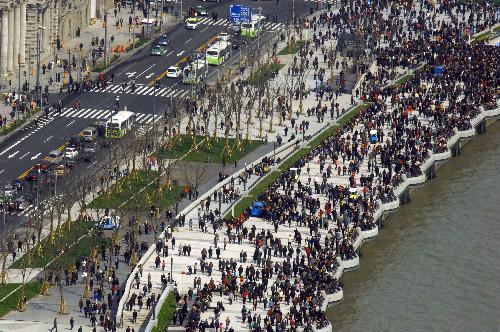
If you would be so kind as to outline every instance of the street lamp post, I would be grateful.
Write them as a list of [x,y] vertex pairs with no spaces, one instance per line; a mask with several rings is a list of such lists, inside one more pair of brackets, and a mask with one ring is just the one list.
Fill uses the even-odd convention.
[[39,103],[40,110],[42,107],[42,98],[40,84],[40,55],[41,49],[40,51],[41,44],[40,46],[41,40],[41,34],[44,28],[43,26],[38,26],[37,31],[36,42],[37,54],[37,65],[36,82],[36,86],[35,90],[37,94]]
[[104,15],[104,33],[105,37],[104,38],[104,67],[106,68],[108,61],[107,43],[107,28],[108,30],[107,23],[107,10],[106,13]]

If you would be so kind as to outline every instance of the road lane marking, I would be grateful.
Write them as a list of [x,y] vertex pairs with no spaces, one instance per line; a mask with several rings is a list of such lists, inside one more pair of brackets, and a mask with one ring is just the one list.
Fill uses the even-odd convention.
[[16,146],[23,141],[21,140],[19,141],[18,141],[6,149],[2,152],[1,151],[0,156],[4,154]]
[[8,158],[9,159],[10,159],[15,156],[20,152],[18,151],[14,152],[14,153],[9,155]]
[[157,64],[152,64],[152,65],[141,73],[136,76],[137,79],[139,77],[148,71],[156,65]]
[[29,159],[34,160],[38,158],[39,157],[41,153],[39,153],[34,156]]
[[5,171],[3,170],[4,169],[0,170],[0,174],[1,174]]
[[26,152],[24,155],[19,158],[19,160],[20,160],[27,156],[30,152]]
[[47,138],[44,142],[44,143],[51,139],[53,136],[51,136]]
[[74,120],[72,121],[65,126],[68,127],[73,124],[76,120]]
[[[186,44],[188,44],[192,39],[193,38],[189,38],[185,43]],[[183,50],[183,52],[184,52],[184,51]]]

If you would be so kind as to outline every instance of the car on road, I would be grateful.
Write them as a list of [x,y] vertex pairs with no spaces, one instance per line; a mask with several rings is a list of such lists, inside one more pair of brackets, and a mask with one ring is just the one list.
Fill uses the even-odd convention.
[[85,162],[92,162],[95,158],[95,152],[90,151],[86,149],[85,149],[83,153],[82,154],[82,160]]
[[92,142],[93,141],[97,138],[98,134],[97,128],[92,126],[85,128],[82,133],[82,138],[83,136],[84,141],[88,142]]
[[98,151],[99,147],[99,143],[94,141],[94,142],[89,143],[85,146],[84,151],[84,152],[88,152],[95,153]]
[[180,67],[174,66],[172,66],[167,69],[167,74],[166,76],[170,78],[176,78],[180,77],[181,73],[182,73],[182,69]]
[[165,55],[167,51],[165,47],[160,45],[157,45],[153,47],[150,52],[150,55],[157,56]]
[[51,167],[51,163],[50,161],[45,159],[42,159],[38,161],[34,167],[36,170],[40,169],[40,171],[45,173],[49,171]]
[[14,180],[13,180],[11,184],[19,191],[23,190],[25,182],[23,182],[25,181],[20,179],[16,179]]
[[188,57],[188,61],[203,60],[205,58],[205,54],[204,52],[194,51]]
[[2,196],[4,193],[6,197],[10,197],[14,196],[17,192],[17,189],[11,184],[6,184],[2,189],[2,193],[1,191]]
[[110,216],[103,216],[99,222],[95,223],[95,228],[101,230],[114,230],[120,227],[120,220],[119,216],[114,217],[114,218]]
[[25,177],[25,180],[29,182],[33,182],[38,181],[39,175],[39,171],[33,168],[34,169],[31,169]]
[[16,198],[15,198],[12,203],[15,211],[23,211],[28,208],[31,204],[31,202],[25,197],[21,196]]
[[219,32],[218,38],[223,41],[228,41],[230,38],[230,34],[226,32],[221,32],[220,34]]
[[78,150],[82,149],[83,145],[84,145],[84,141],[83,137],[78,135],[73,135],[75,136],[71,136],[68,142],[68,146],[76,148]]
[[193,16],[191,17],[198,16],[208,16],[208,10],[204,7],[200,5],[192,7],[191,7],[188,12],[189,16]]
[[166,35],[162,35],[158,40],[157,45],[163,46],[167,46],[170,45],[170,38]]
[[65,159],[75,160],[77,158],[78,154],[78,150],[74,147],[70,146],[65,149],[65,151],[64,155]]
[[53,164],[60,163],[62,160],[64,156],[63,153],[58,150],[54,150],[49,153],[48,158],[47,160],[51,163]]
[[186,29],[191,30],[196,30],[198,25],[198,19],[195,17],[189,17],[186,21]]

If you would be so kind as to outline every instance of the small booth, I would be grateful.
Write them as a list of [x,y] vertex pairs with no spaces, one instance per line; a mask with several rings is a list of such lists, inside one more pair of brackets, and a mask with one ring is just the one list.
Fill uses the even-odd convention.
[[264,203],[259,201],[253,204],[251,209],[250,216],[255,217],[260,217],[264,208]]
[[377,131],[376,129],[372,129],[371,131],[370,129],[370,133],[369,140],[370,138],[370,143],[374,144],[377,143]]

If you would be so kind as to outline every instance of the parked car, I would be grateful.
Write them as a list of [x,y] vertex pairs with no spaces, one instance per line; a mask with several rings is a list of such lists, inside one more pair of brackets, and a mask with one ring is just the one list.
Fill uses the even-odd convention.
[[167,51],[166,48],[160,45],[157,45],[153,47],[150,52],[150,55],[157,56],[165,55]]
[[172,66],[167,69],[167,74],[166,76],[170,78],[178,78],[181,74],[182,72],[180,67]]
[[114,217],[114,218],[110,216],[103,216],[100,221],[95,224],[95,228],[102,230],[115,230],[115,229],[120,227],[120,220],[119,216]]
[[49,163],[56,164],[61,162],[64,156],[62,152],[58,150],[54,150],[49,153],[48,158]]
[[75,160],[77,158],[78,154],[78,150],[76,147],[70,146],[65,149],[64,157],[67,159]]
[[13,180],[11,184],[19,191],[23,190],[25,182],[23,182],[25,181],[20,179],[16,179],[14,180]]

